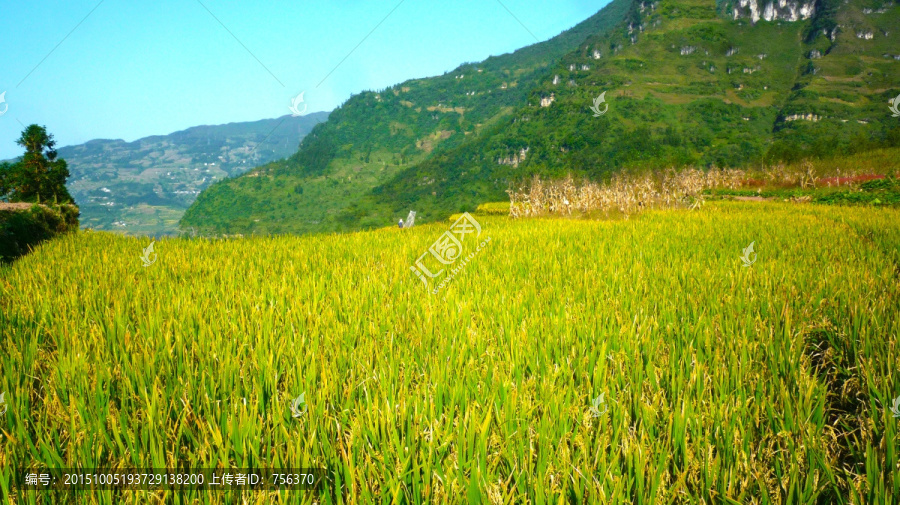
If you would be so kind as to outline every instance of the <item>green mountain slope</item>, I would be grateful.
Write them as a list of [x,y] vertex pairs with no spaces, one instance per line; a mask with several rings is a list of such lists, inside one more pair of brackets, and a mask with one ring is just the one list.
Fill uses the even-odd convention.
[[820,14],[807,32],[807,42],[797,81],[774,126],[774,144],[770,152],[774,157],[796,159],[806,156],[865,150],[878,145],[900,145],[900,118],[892,117],[888,104],[900,91],[900,2],[864,1],[844,3],[837,0],[824,1]]
[[[440,145],[429,156],[407,156],[384,177],[365,180],[375,188],[346,196],[353,201],[336,215],[322,214],[317,230],[349,229],[388,225],[414,208],[423,220],[437,219],[485,201],[506,199],[505,190],[536,174],[562,175],[568,172],[599,179],[617,170],[687,165],[728,166],[789,161],[809,156],[824,157],[887,145],[900,145],[900,121],[888,109],[888,99],[900,93],[900,5],[878,0],[777,0],[773,2],[694,0],[631,1],[614,28],[592,33],[551,66],[534,75],[527,90],[520,85],[518,105],[505,102],[503,112],[469,126],[469,113],[451,117],[447,109],[466,105],[458,98],[441,102],[442,136],[416,139]],[[279,230],[277,223],[304,210],[273,215],[268,209],[275,194],[258,193],[254,217],[258,230]],[[248,229],[210,196],[202,195],[195,206],[213,221],[218,215],[220,230]],[[327,167],[316,162],[337,151],[348,138],[330,134],[332,151],[303,148],[293,159],[311,173]],[[371,97],[366,122],[372,131],[392,129],[392,117],[377,107],[388,93]],[[259,176],[272,178],[268,185],[277,186],[287,173],[276,168]],[[458,85],[472,74],[466,65],[452,75]],[[246,189],[235,184],[231,199],[246,195]],[[602,94],[598,118],[589,108]],[[354,128],[338,123],[330,125],[337,130]],[[354,131],[353,140],[368,138]],[[343,182],[329,181],[337,189]]]
[[[597,14],[553,39],[477,63],[464,64],[443,76],[411,80],[378,92],[365,92],[352,97],[331,115],[328,122],[317,127],[303,142],[299,151],[288,160],[269,164],[241,177],[216,183],[202,193],[184,216],[181,227],[217,233],[267,233],[304,232],[343,228],[334,219],[341,211],[405,169],[443,151],[463,145],[513,113],[557,60],[573,50],[588,36],[606,31],[620,22],[630,5],[630,0],[614,0]],[[379,225],[375,220],[366,225]]]
[[[808,4],[813,12],[807,20],[764,19],[764,6],[756,23],[751,8],[699,0],[665,0],[654,3],[636,3],[626,22],[608,34],[588,39],[579,50],[566,56],[510,119],[477,141],[435,157],[405,171],[345,212],[346,222],[359,218],[388,223],[407,208],[417,209],[425,220],[474,207],[477,203],[506,198],[505,190],[534,174],[557,175],[572,173],[597,178],[623,168],[657,168],[671,165],[736,166],[846,153],[884,145],[900,145],[900,121],[892,117],[886,103],[900,92],[900,64],[891,52],[900,52],[900,7],[891,3],[868,8],[853,2],[836,6]],[[594,99],[603,93],[609,111],[598,118],[590,110]],[[879,36],[867,39],[865,34],[874,32]]]
[[170,134],[146,137],[130,142],[119,140],[94,140],[78,145],[59,148],[59,156],[67,161],[71,174],[68,189],[80,207],[82,226],[96,229],[157,235],[177,233],[177,222],[199,193],[215,181],[239,175],[256,166],[293,155],[300,141],[316,125],[328,119],[328,112],[319,112],[300,117],[288,117],[210,126],[198,126]]

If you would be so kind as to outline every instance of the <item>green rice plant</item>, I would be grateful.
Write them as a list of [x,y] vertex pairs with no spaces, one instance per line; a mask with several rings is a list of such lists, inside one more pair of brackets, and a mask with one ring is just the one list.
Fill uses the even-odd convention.
[[478,205],[476,212],[481,215],[508,215],[510,210],[510,202],[491,202]]

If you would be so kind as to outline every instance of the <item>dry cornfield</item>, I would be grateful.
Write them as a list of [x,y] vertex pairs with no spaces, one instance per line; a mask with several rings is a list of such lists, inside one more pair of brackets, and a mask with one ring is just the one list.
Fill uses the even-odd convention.
[[[900,393],[900,211],[894,209],[713,201],[700,212],[655,211],[624,220],[513,220],[505,216],[475,215],[491,242],[444,291],[431,296],[409,268],[450,225],[444,222],[342,235],[229,239],[166,239],[156,242],[157,262],[142,268],[140,257],[149,240],[86,231],[56,239],[0,271],[0,388],[9,410],[0,418],[0,490],[4,503],[497,503],[709,503],[774,504],[811,503],[896,504],[900,499],[899,422],[887,408]],[[181,465],[204,468],[317,467],[326,469],[326,485],[317,492],[244,493],[218,491],[24,492],[10,488],[13,472],[50,467],[174,468]],[[623,197],[620,180],[609,190],[576,190],[571,182],[539,191],[570,208]],[[675,201],[705,183],[670,173]],[[661,198],[651,180],[625,194],[642,202]],[[303,392],[309,410],[293,418],[291,401]],[[754,241],[756,262],[745,268],[740,255]],[[603,409],[590,410],[602,393]]]
[[510,191],[510,217],[530,217],[548,214],[569,215],[589,215],[599,211],[606,215],[613,211],[626,216],[646,210],[681,206],[694,207],[702,204],[702,191],[710,187],[734,187],[743,180],[744,172],[740,170],[718,171],[702,171],[694,169],[675,170],[670,169],[665,171],[638,175],[626,174],[616,174],[607,182],[602,184],[588,181],[576,183],[571,176],[555,181],[547,181],[535,176],[527,187]]
[[769,186],[811,188],[821,185],[830,187],[854,186],[864,174],[861,170],[842,170],[838,168],[828,174],[816,169],[812,163],[805,161],[796,166],[779,165],[752,169],[724,169],[714,168],[707,170],[688,168],[639,173],[616,173],[608,181],[601,183],[585,180],[577,182],[571,175],[559,180],[545,180],[535,175],[527,185],[507,192],[510,198],[509,215],[514,218],[539,216],[551,214],[568,216],[577,215],[613,214],[627,216],[651,209],[682,208],[696,209],[704,205],[704,190],[723,188],[731,189],[750,188],[765,184]]

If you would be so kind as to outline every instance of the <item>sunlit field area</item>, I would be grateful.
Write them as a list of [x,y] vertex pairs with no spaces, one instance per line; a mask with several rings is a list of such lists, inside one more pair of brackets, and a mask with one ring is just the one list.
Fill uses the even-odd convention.
[[[890,408],[900,391],[900,209],[777,202],[708,201],[698,209],[651,210],[623,219],[588,220],[557,217],[514,219],[496,212],[473,213],[487,242],[437,294],[410,270],[454,221],[352,234],[230,239],[163,239],[154,244],[153,262],[141,261],[150,240],[101,232],[77,232],[43,243],[35,252],[0,268],[0,383],[8,409],[0,419],[0,490],[10,503],[658,503],[831,503],[888,504],[900,502],[900,421]],[[322,468],[326,480],[318,489],[256,492],[144,491],[23,492],[13,486],[12,468]]]

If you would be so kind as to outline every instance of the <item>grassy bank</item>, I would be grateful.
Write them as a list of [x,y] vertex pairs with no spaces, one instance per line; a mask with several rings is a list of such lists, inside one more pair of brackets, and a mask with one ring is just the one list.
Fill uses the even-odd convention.
[[9,262],[29,252],[42,242],[61,234],[78,230],[78,208],[72,205],[45,205],[22,203],[6,203],[0,202],[0,263]]

